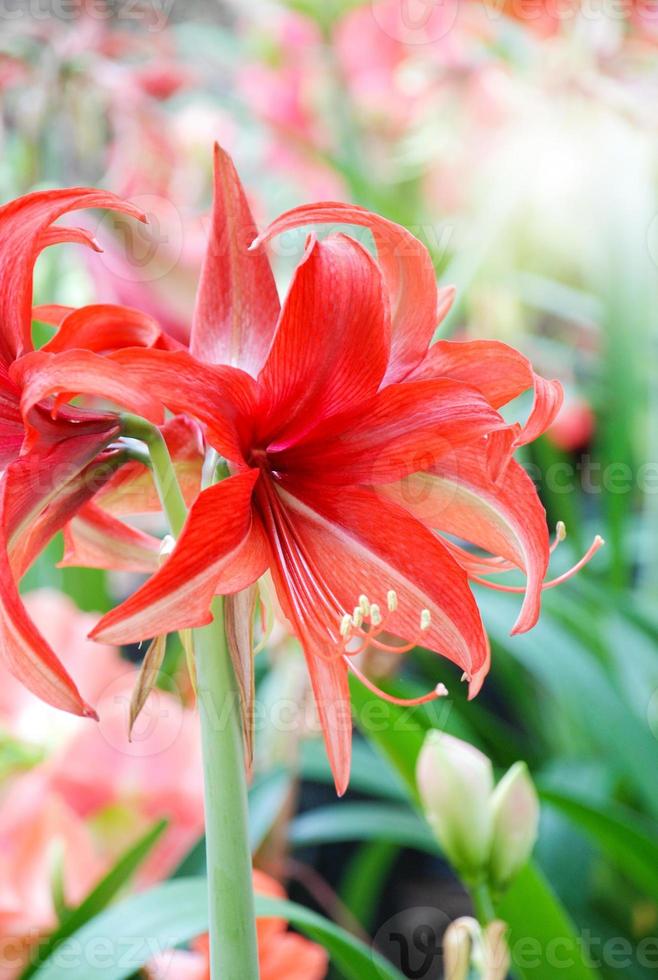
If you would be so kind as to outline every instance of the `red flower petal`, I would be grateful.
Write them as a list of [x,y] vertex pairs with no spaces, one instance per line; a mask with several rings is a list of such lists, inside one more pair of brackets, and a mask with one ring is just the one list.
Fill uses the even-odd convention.
[[84,208],[109,208],[142,219],[144,215],[132,205],[109,193],[87,188],[73,188],[65,190],[39,191],[14,200],[0,208],[0,266],[3,270],[0,286],[0,321],[2,328],[0,339],[0,357],[7,364],[32,349],[31,332],[32,276],[34,263],[42,247],[55,241],[85,240],[89,244],[88,236],[76,229],[56,229],[49,233],[49,226],[66,212]]
[[32,424],[31,412],[37,404],[52,395],[64,393],[67,398],[80,394],[103,397],[155,422],[162,422],[163,414],[160,399],[148,390],[148,386],[139,385],[122,367],[109,359],[89,351],[76,349],[56,354],[40,351],[28,354],[13,364],[10,375],[22,387],[21,408],[24,418]]
[[93,503],[89,503],[80,510],[64,528],[64,555],[58,567],[83,567],[135,572],[154,572],[159,568],[161,540],[121,521]]
[[423,244],[403,227],[357,206],[341,203],[323,202],[299,207],[285,213],[275,220],[256,240],[255,244],[263,243],[283,232],[308,224],[352,224],[366,227],[372,233],[377,250],[377,255],[389,293],[392,325],[391,352],[386,382],[390,383],[400,380],[419,364],[431,342],[437,322],[437,291],[434,268],[429,253]]
[[[413,474],[398,484],[380,488],[383,494],[403,506],[429,527],[459,537],[511,562],[526,573],[527,579],[526,593],[522,609],[514,628],[515,632],[525,631],[535,625],[539,614],[542,584],[547,570],[550,554],[545,512],[532,481],[515,461],[511,461],[502,480],[495,482],[489,477],[485,446],[464,447],[456,457],[443,459],[431,472]],[[491,567],[487,573],[495,572],[497,568]]]
[[10,378],[4,366],[0,363],[0,470],[4,469],[7,465],[18,457],[24,440],[25,433],[23,421],[20,409],[20,391]]
[[100,353],[105,353],[124,347],[152,347],[160,340],[162,332],[157,322],[151,317],[135,309],[111,304],[96,304],[83,307],[72,311],[60,321],[58,332],[54,336],[41,350],[54,353],[70,349],[82,348]]
[[191,352],[204,362],[232,365],[242,368],[255,376],[264,362],[271,343],[279,311],[279,301],[275,283],[264,247],[249,252],[249,247],[257,232],[240,179],[230,158],[219,146],[215,145],[214,168],[214,195],[210,234],[197,297],[190,344]]
[[479,389],[495,409],[501,407],[529,388],[534,386],[534,403],[529,417],[515,442],[519,446],[532,441],[545,431],[557,415],[563,400],[562,386],[555,380],[547,380],[536,374],[527,358],[506,344],[496,341],[475,340],[462,342],[454,341],[438,341],[431,347],[422,363],[406,379],[413,380],[447,377],[462,381]]
[[387,387],[352,413],[337,416],[316,427],[302,440],[283,452],[272,454],[272,467],[278,471],[330,484],[379,483],[391,482],[415,471],[428,469],[444,456],[453,454],[460,445],[477,440],[487,433],[506,427],[506,423],[476,389],[448,379],[439,379],[434,381],[405,382]]
[[298,267],[283,307],[273,344],[259,379],[269,396],[265,438],[273,438],[278,446],[285,446],[321,419],[348,409],[376,393],[386,370],[389,351],[389,331],[381,275],[371,256],[355,241],[339,234],[321,243],[312,238]]
[[22,603],[16,583],[49,540],[113,473],[112,457],[101,465],[95,458],[102,446],[116,436],[117,426],[103,435],[83,436],[56,444],[40,454],[35,452],[20,458],[9,466],[0,485],[0,652],[10,670],[37,696],[57,707],[78,714],[93,715],[55,654],[29,618]]
[[267,564],[267,552],[261,528],[252,518],[251,498],[259,470],[250,470],[227,479],[203,492],[191,509],[175,550],[159,571],[125,602],[104,616],[91,635],[102,642],[121,643],[139,640],[175,630],[203,625],[211,621],[210,605],[214,594],[234,592],[247,587],[263,573]]
[[256,382],[240,369],[220,366],[204,366],[185,352],[130,348],[103,357],[87,351],[67,351],[57,354],[37,352],[23,358],[12,367],[12,375],[23,387],[22,405],[25,416],[36,403],[60,391],[107,398],[155,422],[161,422],[163,403],[173,411],[193,414],[207,425],[210,442],[228,459],[243,463],[243,445],[251,429],[259,394]]
[[433,533],[403,509],[369,488],[347,487],[333,489],[292,483],[286,490],[275,491],[283,511],[280,517],[274,500],[267,527],[276,561],[285,613],[292,616],[308,654],[331,660],[339,657],[338,633],[343,613],[352,610],[362,593],[386,610],[388,591],[396,591],[399,605],[388,630],[409,641],[419,636],[420,612],[426,608],[431,612],[431,625],[423,634],[422,644],[441,653],[481,683],[481,671],[488,661],[488,648],[478,610],[464,572]]
[[47,229],[39,235],[37,246],[40,251],[52,245],[67,243],[68,244],[81,244],[86,246],[97,252],[103,252],[102,248],[97,240],[87,229],[76,227],[53,226]]

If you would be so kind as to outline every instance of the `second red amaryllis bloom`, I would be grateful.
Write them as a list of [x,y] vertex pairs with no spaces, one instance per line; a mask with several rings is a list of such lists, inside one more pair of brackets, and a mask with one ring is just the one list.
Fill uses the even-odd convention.
[[[400,650],[419,641],[458,664],[476,694],[488,669],[488,643],[467,577],[512,566],[526,570],[529,588],[517,628],[529,628],[536,619],[550,549],[544,514],[532,484],[509,457],[515,445],[534,437],[550,423],[560,402],[560,385],[537,378],[524,358],[504,345],[431,344],[437,320],[450,304],[451,293],[437,290],[428,251],[404,229],[361,210],[342,205],[320,205],[283,216],[268,234],[313,221],[365,224],[373,231],[378,258],[343,233],[310,239],[281,309],[263,245],[247,250],[256,233],[241,186],[230,160],[217,150],[213,223],[192,332],[191,352],[122,350],[103,358],[87,352],[31,355],[20,367],[24,413],[43,397],[59,392],[94,392],[124,404],[138,386],[175,412],[191,415],[204,426],[208,443],[227,462],[230,476],[198,495],[172,556],[135,595],[101,621],[94,636],[108,642],[128,642],[209,622],[212,597],[246,589],[270,568],[281,604],[303,645],[337,787],[343,793],[348,781],[351,737],[347,677],[355,649],[365,642],[380,643],[382,629],[400,638]],[[533,385],[536,405],[525,429],[506,424],[496,409]],[[480,562],[437,532],[464,537],[500,557]]]
[[[50,403],[37,401],[23,420],[20,409],[22,393],[20,379],[9,375],[32,350],[32,285],[34,264],[45,247],[61,243],[79,243],[101,250],[87,230],[53,223],[67,213],[85,208],[107,208],[140,218],[142,212],[112,194],[88,188],[32,192],[0,208],[0,655],[15,675],[38,696],[56,706],[80,714],[93,715],[93,709],[87,705],[54,652],[27,615],[16,584],[40,551],[86,500],[91,497],[123,462],[123,455],[117,450],[105,451],[119,436],[119,418],[115,412],[66,408],[53,419]],[[102,354],[125,345],[153,345],[163,341],[159,325],[140,311],[99,304],[75,310],[59,307],[41,307],[35,315],[59,328],[44,350],[50,353],[85,347]],[[136,390],[126,402],[157,421],[162,412],[161,403]]]

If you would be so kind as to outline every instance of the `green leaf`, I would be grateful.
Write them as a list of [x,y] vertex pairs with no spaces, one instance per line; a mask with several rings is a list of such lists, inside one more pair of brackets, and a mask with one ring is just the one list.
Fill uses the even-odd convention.
[[[173,880],[140,895],[134,896],[100,914],[67,940],[34,974],[36,980],[124,980],[143,967],[153,956],[186,942],[208,930],[207,889],[205,878]],[[264,918],[283,918],[314,941],[322,944],[347,980],[403,980],[402,975],[376,952],[337,926],[313,912],[293,903],[256,895],[256,914]]]
[[99,916],[121,889],[131,878],[163,834],[167,826],[167,822],[163,820],[158,822],[118,859],[116,864],[80,904],[66,915],[59,927],[45,942],[36,946],[36,957],[22,974],[21,980],[37,975],[41,976],[40,964],[50,959],[69,939],[75,933]]
[[321,807],[304,813],[292,822],[289,833],[289,842],[297,847],[348,841],[367,840],[385,842],[403,847],[410,847],[436,855],[439,851],[438,845],[427,824],[408,809],[379,803],[344,803],[339,806]]
[[646,776],[655,768],[656,742],[649,728],[629,711],[616,685],[611,682],[604,667],[589,647],[545,612],[533,632],[508,638],[506,633],[514,619],[515,603],[498,594],[494,597],[479,589],[478,599],[490,637],[495,644],[494,659],[503,651],[507,653],[541,684],[543,691],[553,695],[559,718],[565,725],[572,753],[579,736],[586,735],[589,750],[605,756],[610,769],[633,784],[638,797],[658,816],[658,783]]
[[[350,780],[350,788],[371,795],[404,802],[409,798],[404,785],[397,774],[380,754],[373,750],[369,744],[359,740],[354,740]],[[301,752],[301,774],[304,779],[333,785],[334,781],[328,761],[324,744],[317,740],[304,742]]]
[[348,865],[340,885],[340,896],[343,903],[366,931],[371,930],[379,903],[385,891],[385,885],[400,849],[396,845],[376,840],[362,845]]
[[652,823],[621,807],[606,806],[606,811],[589,804],[573,795],[544,789],[540,794],[543,801],[559,810],[576,824],[595,841],[610,860],[647,896],[658,902],[658,828]]
[[419,800],[415,777],[415,764],[427,729],[433,725],[423,707],[405,708],[376,698],[359,682],[350,676],[350,692],[355,723],[362,733],[389,763],[401,778],[410,800],[419,807]]
[[563,980],[591,980],[599,976],[598,972],[588,965],[583,945],[578,939],[571,921],[539,870],[531,865],[526,865],[502,899],[496,903],[496,914],[509,924],[508,942],[511,951],[514,974],[529,980],[554,980],[558,976]]

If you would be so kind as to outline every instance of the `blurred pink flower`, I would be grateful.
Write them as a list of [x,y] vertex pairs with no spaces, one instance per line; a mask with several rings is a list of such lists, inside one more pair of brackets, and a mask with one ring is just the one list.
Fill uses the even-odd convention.
[[20,975],[31,946],[58,924],[53,898],[53,880],[59,868],[63,876],[63,896],[68,906],[79,903],[102,875],[107,863],[100,857],[88,827],[63,800],[50,792],[45,772],[34,772],[14,782],[0,807],[0,980],[13,980]]
[[[149,883],[168,874],[186,854],[203,832],[203,787],[200,743],[195,714],[170,693],[154,691],[133,732],[133,742],[128,741],[128,708],[138,669],[121,658],[116,648],[88,641],[87,634],[99,617],[79,611],[68,597],[52,590],[41,590],[26,595],[26,606],[38,627],[63,655],[64,666],[74,671],[83,691],[98,705],[99,724],[54,709],[25,690],[4,668],[0,666],[0,723],[15,737],[41,745],[47,756],[39,772],[44,794],[80,821],[92,821],[100,834],[103,857],[113,859],[156,819],[167,818],[171,825],[141,870],[139,883]],[[0,824],[4,811],[0,803]]]
[[123,678],[109,686],[98,702],[100,725],[86,727],[53,761],[51,772],[53,787],[79,816],[98,819],[107,816],[102,825],[106,832],[106,844],[116,856],[134,839],[137,827],[143,830],[157,819],[167,818],[171,825],[140,871],[139,884],[153,883],[173,871],[202,834],[204,824],[202,767],[198,727],[195,712],[185,708],[170,694],[157,690],[152,693],[133,730],[132,741],[128,741],[129,704],[136,673],[131,667]]
[[267,35],[263,35],[262,43],[267,45],[262,58],[245,64],[238,73],[237,82],[247,103],[253,112],[270,123],[313,143],[317,140],[319,118],[313,107],[313,97],[322,78],[320,67],[321,35],[312,21],[295,13],[279,11],[267,24]]

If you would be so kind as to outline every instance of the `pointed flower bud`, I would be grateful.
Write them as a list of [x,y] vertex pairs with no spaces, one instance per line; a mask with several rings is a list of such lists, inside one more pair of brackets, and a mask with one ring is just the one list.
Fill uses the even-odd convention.
[[417,763],[417,783],[426,815],[448,859],[465,880],[476,879],[481,876],[488,862],[492,836],[492,819],[490,801],[493,788],[493,774],[490,760],[481,752],[462,740],[438,731],[430,731],[426,738]]
[[477,922],[467,917],[462,917],[452,922],[447,929],[443,937],[444,980],[468,980],[470,969],[471,955],[473,936],[473,929],[479,929]]
[[497,888],[503,888],[512,880],[528,860],[537,837],[539,814],[539,800],[525,763],[519,762],[511,767],[496,787],[492,798],[493,834],[489,872],[492,885]]
[[510,966],[510,955],[506,940],[507,924],[500,920],[494,920],[483,929],[475,919],[468,917],[462,917],[451,923],[443,936],[444,968],[444,980],[465,980],[474,975],[486,980],[505,980]]

